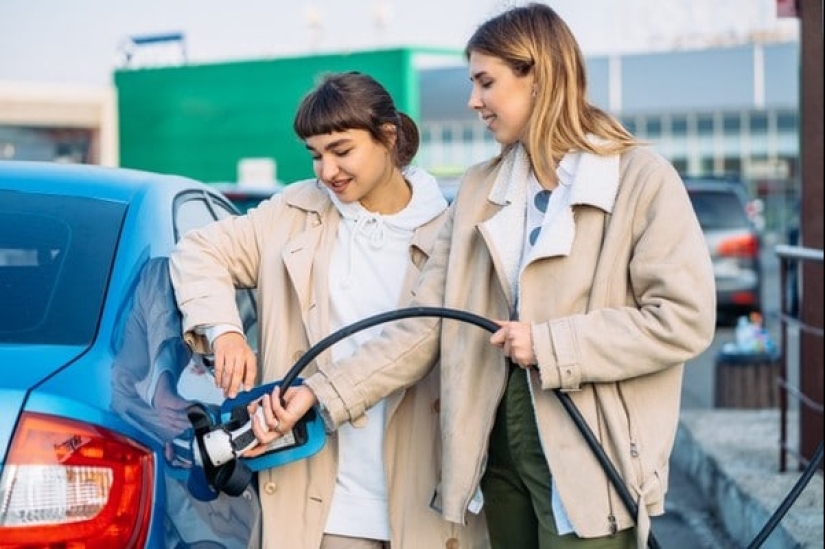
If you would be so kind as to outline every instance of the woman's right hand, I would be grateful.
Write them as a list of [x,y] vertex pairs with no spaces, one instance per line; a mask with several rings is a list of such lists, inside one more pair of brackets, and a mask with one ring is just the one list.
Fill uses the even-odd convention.
[[254,386],[257,375],[257,358],[254,352],[248,344],[244,335],[238,332],[230,331],[222,334],[215,339],[212,345],[214,354],[214,373],[216,386],[223,389],[226,398],[235,398],[242,388],[249,389]]

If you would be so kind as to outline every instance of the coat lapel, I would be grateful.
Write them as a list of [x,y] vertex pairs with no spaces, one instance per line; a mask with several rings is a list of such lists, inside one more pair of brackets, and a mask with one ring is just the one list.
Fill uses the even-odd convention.
[[574,207],[583,205],[595,207],[610,213],[615,203],[619,182],[619,156],[600,156],[589,153],[580,153],[581,157],[570,190],[570,205],[559,212],[542,231],[528,261],[537,259],[558,256],[566,256],[570,254],[576,233]]
[[506,156],[493,184],[488,198],[491,202],[500,206],[499,210],[480,224],[479,229],[493,258],[497,263],[503,278],[502,282],[508,295],[510,303],[514,302],[522,248],[527,196],[528,178],[530,171],[529,161],[522,147],[518,145]]
[[292,285],[298,298],[306,331],[313,342],[329,335],[329,311],[328,264],[340,217],[323,190],[308,186],[305,192],[291,198],[290,204],[305,210],[305,228],[291,236],[283,248],[282,258]]

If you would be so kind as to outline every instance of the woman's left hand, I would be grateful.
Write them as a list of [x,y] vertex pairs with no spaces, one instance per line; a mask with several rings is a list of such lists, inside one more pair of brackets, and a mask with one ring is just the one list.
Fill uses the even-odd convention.
[[503,350],[504,354],[514,363],[523,369],[527,369],[535,367],[537,360],[533,348],[531,326],[529,323],[517,321],[495,321],[501,328],[491,336],[490,342]]
[[[244,453],[244,457],[256,457],[266,452],[268,444],[276,440],[294,428],[295,424],[318,402],[313,392],[305,386],[289,387],[284,394],[285,408],[281,403],[280,387],[275,387],[271,394],[266,394],[259,400],[249,405],[248,410],[252,419],[252,429],[259,443],[258,445]],[[259,407],[263,410],[263,418],[256,413]]]

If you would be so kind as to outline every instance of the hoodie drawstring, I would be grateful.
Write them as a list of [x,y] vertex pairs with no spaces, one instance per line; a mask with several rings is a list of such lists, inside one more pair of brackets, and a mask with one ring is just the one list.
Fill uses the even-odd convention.
[[367,237],[370,244],[373,249],[379,249],[384,246],[386,239],[386,228],[384,220],[381,215],[367,212],[359,215],[355,223],[351,228],[349,240],[349,247],[347,261],[347,272],[342,284],[343,287],[348,287],[351,281],[353,270],[353,259],[355,251],[355,243],[359,233]]

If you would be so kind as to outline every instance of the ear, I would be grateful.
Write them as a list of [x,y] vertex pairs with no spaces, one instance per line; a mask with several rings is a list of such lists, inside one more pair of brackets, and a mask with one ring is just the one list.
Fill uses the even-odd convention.
[[381,129],[382,133],[386,136],[386,143],[390,149],[394,148],[396,144],[398,136],[398,127],[391,123],[385,123],[381,125]]

